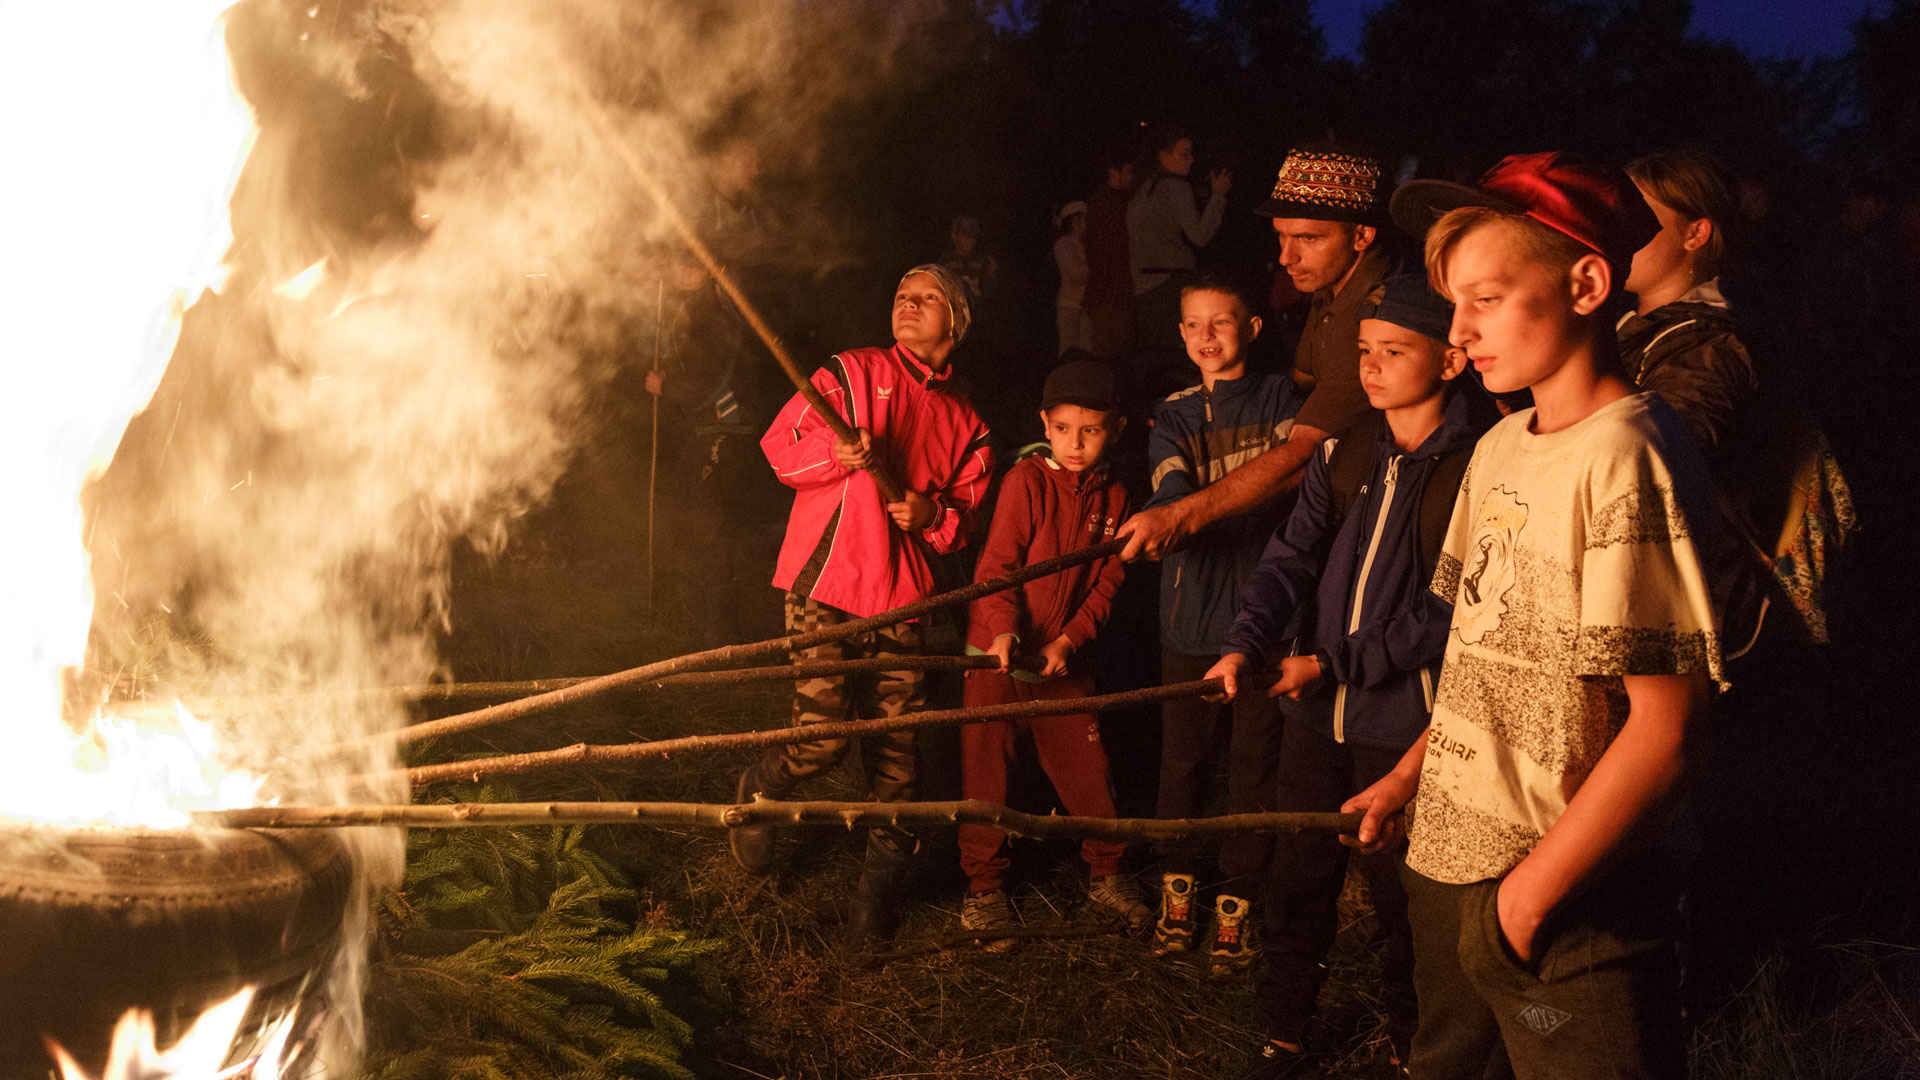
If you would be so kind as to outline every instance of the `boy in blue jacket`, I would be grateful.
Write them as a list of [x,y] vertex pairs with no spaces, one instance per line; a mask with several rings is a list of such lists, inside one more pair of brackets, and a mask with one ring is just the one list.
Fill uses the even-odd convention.
[[[1300,703],[1287,710],[1277,769],[1275,810],[1336,811],[1348,795],[1390,771],[1427,724],[1452,608],[1428,589],[1465,466],[1480,432],[1466,393],[1451,388],[1466,359],[1445,341],[1453,310],[1418,273],[1389,278],[1362,304],[1358,338],[1360,380],[1374,410],[1340,440],[1329,440],[1307,466],[1295,508],[1247,582],[1221,658],[1206,674],[1224,679],[1226,698],[1285,696]],[[1272,1065],[1299,1055],[1337,925],[1336,906],[1347,868],[1347,850],[1330,834],[1276,836],[1265,905],[1261,998],[1272,1044],[1262,1050]],[[1398,869],[1402,848],[1359,857],[1386,945],[1385,975],[1390,1036],[1403,1054],[1415,1020],[1411,978],[1411,936]],[[1240,687],[1242,677],[1273,668],[1280,674],[1271,686]]]
[[[1225,281],[1205,280],[1182,289],[1180,330],[1188,357],[1202,376],[1199,384],[1172,394],[1156,404],[1149,443],[1152,489],[1148,507],[1169,505],[1216,482],[1289,437],[1303,398],[1286,374],[1248,372],[1247,349],[1262,328],[1245,292]],[[1241,590],[1284,511],[1275,507],[1225,521],[1196,535],[1164,560],[1161,573],[1160,609],[1163,680],[1171,682],[1195,680],[1220,656]],[[1214,755],[1224,742],[1228,758],[1228,808],[1231,813],[1268,810],[1279,743],[1277,707],[1258,694],[1224,707],[1192,698],[1163,704],[1162,754],[1156,812],[1160,818],[1194,817],[1207,803]],[[1264,878],[1270,839],[1258,833],[1240,833],[1221,840],[1218,857],[1221,881],[1209,949],[1212,973],[1225,974],[1251,966],[1249,900]],[[1166,842],[1155,846],[1163,871],[1159,915],[1154,927],[1154,955],[1182,954],[1195,947],[1197,850],[1190,842]]]

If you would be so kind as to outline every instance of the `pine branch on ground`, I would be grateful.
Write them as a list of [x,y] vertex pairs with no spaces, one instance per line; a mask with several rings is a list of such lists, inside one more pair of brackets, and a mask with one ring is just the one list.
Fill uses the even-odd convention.
[[[588,828],[527,828],[412,834],[405,889],[383,904],[383,931],[388,943],[458,930],[481,935],[450,955],[389,955],[372,966],[368,996],[372,1043],[365,1075],[370,1080],[406,1080],[429,1077],[465,1080],[543,1076],[601,1080],[623,1077],[692,1078],[681,1059],[693,1040],[693,1029],[676,1011],[680,975],[719,946],[680,931],[635,924],[640,900],[618,867],[594,849]],[[497,797],[487,791],[461,793],[465,797]]]

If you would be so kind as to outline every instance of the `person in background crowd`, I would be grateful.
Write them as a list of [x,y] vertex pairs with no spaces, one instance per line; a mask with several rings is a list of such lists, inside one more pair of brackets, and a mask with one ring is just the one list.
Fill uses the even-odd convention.
[[[1800,811],[1828,763],[1802,754],[1809,718],[1830,715],[1825,584],[1854,521],[1852,496],[1827,440],[1793,391],[1794,370],[1775,367],[1763,385],[1720,284],[1734,247],[1735,187],[1716,162],[1699,150],[1650,153],[1628,165],[1628,172],[1662,226],[1658,235],[1635,255],[1627,282],[1637,305],[1615,325],[1623,370],[1641,390],[1654,391],[1675,410],[1708,458],[1720,525],[1703,542],[1734,689],[1714,702],[1715,720],[1740,736],[1712,741],[1693,805],[1704,843],[1689,890],[1693,937],[1689,981],[1697,994],[1710,994],[1716,978],[1735,977],[1757,931],[1752,895],[1770,895],[1770,920],[1799,903],[1807,865],[1830,847],[1826,829]],[[1776,364],[1799,359],[1801,352],[1777,349]]]
[[1681,150],[1645,156],[1628,165],[1628,173],[1660,223],[1660,231],[1648,245],[1634,254],[1624,288],[1634,294],[1634,310],[1622,316],[1617,328],[1623,373],[1641,389],[1659,393],[1680,415],[1710,460],[1722,451],[1733,433],[1741,410],[1752,398],[1757,384],[1752,359],[1735,332],[1730,306],[1720,289],[1720,271],[1730,249],[1729,230],[1737,214],[1731,182],[1714,160],[1702,152]]
[[1297,486],[1307,461],[1325,437],[1341,434],[1368,409],[1358,377],[1356,344],[1359,307],[1372,288],[1387,276],[1395,261],[1379,241],[1379,226],[1386,222],[1380,159],[1335,145],[1292,149],[1282,167],[1271,195],[1258,212],[1271,218],[1281,252],[1280,261],[1297,289],[1314,295],[1306,326],[1295,352],[1294,379],[1308,395],[1285,443],[1266,452],[1223,481],[1176,503],[1151,507],[1134,516],[1120,531],[1129,541],[1125,558],[1160,558],[1184,539],[1210,524],[1248,512]]
[[[1152,492],[1149,507],[1192,498],[1270,448],[1286,441],[1302,397],[1285,374],[1247,372],[1247,348],[1262,329],[1244,289],[1223,281],[1203,279],[1183,288],[1181,332],[1201,382],[1167,397],[1156,406],[1149,444]],[[1223,743],[1228,761],[1228,812],[1269,810],[1280,735],[1277,708],[1265,695],[1244,695],[1225,708],[1196,698],[1171,699],[1162,705],[1162,753],[1156,817],[1195,817],[1206,805],[1215,758]],[[1276,505],[1206,532],[1168,558],[1161,574],[1160,607],[1163,682],[1196,680],[1219,659],[1240,591],[1285,509]],[[1266,869],[1269,837],[1236,832],[1219,843],[1220,887],[1209,948],[1211,968],[1218,974],[1246,970],[1253,961],[1251,899]],[[1198,935],[1198,847],[1190,841],[1166,841],[1156,846],[1164,873],[1153,947],[1156,955],[1182,954],[1194,948]]]
[[[1104,453],[1124,425],[1110,364],[1091,359],[1066,362],[1049,374],[1042,393],[1040,414],[1047,443],[1012,466],[1002,484],[974,580],[983,582],[1028,565],[1109,540],[1129,509],[1126,491],[1110,475]],[[1095,693],[1086,648],[1103,627],[1125,574],[1125,564],[1114,555],[975,600],[970,607],[967,652],[997,657],[1001,669],[967,671],[963,701],[970,708],[1013,702],[1081,698]],[[961,730],[963,798],[1005,804],[1009,777],[1022,735],[1030,735],[1041,764],[1069,815],[1117,817],[1107,759],[1094,713],[1074,713],[964,725]],[[960,919],[963,929],[978,932],[987,952],[1007,951],[1015,940],[990,935],[1016,925],[1005,887],[1005,832],[987,825],[961,824],[958,831],[961,868],[969,880]],[[1152,917],[1134,879],[1121,871],[1124,842],[1089,835],[1080,846],[1089,874],[1088,901],[1138,930]]]
[[1084,308],[1084,299],[1088,275],[1088,265],[1085,238],[1087,227],[1087,203],[1074,200],[1062,207],[1054,219],[1059,234],[1053,246],[1053,258],[1061,281],[1056,295],[1057,357],[1072,349],[1091,350],[1092,330]]
[[1194,140],[1181,128],[1163,125],[1149,139],[1153,170],[1134,192],[1126,210],[1134,300],[1136,344],[1143,348],[1176,349],[1179,343],[1176,331],[1180,321],[1181,289],[1193,279],[1198,264],[1196,252],[1211,243],[1223,221],[1233,174],[1220,168],[1209,174],[1206,206],[1201,210],[1189,176],[1195,161]]
[[1103,359],[1117,361],[1128,351],[1133,339],[1133,288],[1127,210],[1135,177],[1134,152],[1127,143],[1116,141],[1105,156],[1102,181],[1087,200],[1085,247],[1088,271],[1083,306],[1093,336],[1088,350]]
[[708,243],[731,261],[760,254],[755,248],[765,239],[772,226],[756,187],[761,170],[758,149],[748,137],[736,134],[719,138],[707,160],[707,175],[710,182],[710,195],[700,216],[700,224]]
[[[1651,242],[1634,255],[1625,286],[1635,296],[1635,309],[1622,315],[1615,328],[1623,373],[1641,390],[1655,392],[1678,413],[1710,463],[1726,530],[1711,551],[1717,599],[1730,658],[1743,652],[1758,634],[1771,575],[1748,547],[1770,548],[1787,507],[1759,505],[1769,494],[1780,495],[1783,484],[1766,485],[1758,472],[1767,470],[1788,430],[1757,431],[1750,418],[1759,387],[1753,359],[1736,331],[1734,315],[1719,283],[1731,246],[1730,227],[1737,214],[1732,183],[1716,162],[1702,152],[1682,150],[1644,156],[1628,165],[1628,172],[1662,227]],[[1756,527],[1756,519],[1770,521],[1771,529]]]
[[983,226],[978,218],[964,215],[952,219],[949,231],[949,245],[937,261],[966,286],[969,302],[977,308],[995,298],[999,268],[997,260],[982,247]]
[[658,439],[655,514],[667,521],[654,523],[656,538],[673,529],[691,530],[714,538],[693,563],[685,546],[655,543],[656,552],[666,564],[656,575],[655,601],[685,624],[703,627],[710,644],[724,644],[750,632],[739,611],[709,611],[712,582],[755,573],[745,562],[764,537],[761,509],[770,484],[748,458],[758,461],[751,437],[760,430],[750,406],[735,392],[738,368],[755,360],[745,322],[715,286],[703,265],[686,248],[676,247],[667,255],[661,325],[635,343],[631,361],[644,369],[642,386],[663,403]]
[[[948,390],[949,356],[968,330],[970,312],[964,285],[939,265],[926,264],[903,275],[892,302],[893,347],[854,349],[837,354],[811,377],[814,386],[857,432],[857,441],[839,440],[805,395],[795,394],[762,437],[761,448],[779,479],[796,491],[772,584],[785,591],[786,629],[796,634],[878,613],[930,595],[934,582],[927,552],[950,553],[967,543],[970,517],[984,496],[993,470],[988,430],[970,403]],[[924,672],[900,671],[871,676],[805,679],[796,685],[792,712],[795,725],[904,714],[924,705]],[[854,891],[843,945],[855,953],[890,935],[898,895],[918,842],[904,828],[878,827],[869,830],[864,869]],[[849,740],[840,737],[793,744],[764,753],[741,772],[736,798],[783,798],[799,782],[836,766],[848,752]],[[914,733],[908,729],[879,736],[872,756],[873,794],[881,802],[912,800],[917,769]],[[792,653],[793,662],[918,653],[923,645],[920,624],[910,622]],[[751,873],[765,873],[772,865],[772,833],[768,827],[745,827],[729,831],[733,858]],[[885,502],[868,467],[876,464],[904,489],[900,501]]]

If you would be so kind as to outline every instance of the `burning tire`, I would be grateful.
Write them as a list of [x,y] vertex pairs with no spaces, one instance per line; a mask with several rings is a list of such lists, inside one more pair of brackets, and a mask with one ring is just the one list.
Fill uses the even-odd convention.
[[97,1072],[114,1025],[123,1012],[136,1006],[154,1011],[163,1047],[204,1009],[251,985],[258,987],[252,1017],[273,1016],[291,1005],[308,975],[324,968],[336,946],[353,876],[347,849],[335,833],[303,830],[281,832],[195,829],[168,831],[30,826],[0,829],[0,1028],[0,1076],[45,1076],[51,1065],[40,1038],[49,1035]]

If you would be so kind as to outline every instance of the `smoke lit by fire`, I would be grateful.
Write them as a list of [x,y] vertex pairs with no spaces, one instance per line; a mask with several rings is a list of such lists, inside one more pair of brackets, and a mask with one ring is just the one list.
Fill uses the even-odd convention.
[[[348,784],[394,763],[379,743],[333,765],[316,792],[311,749],[392,727],[406,716],[362,691],[443,677],[436,640],[454,623],[449,568],[460,545],[495,554],[566,469],[649,293],[663,230],[609,137],[636,148],[662,182],[696,202],[705,195],[698,135],[737,122],[768,159],[800,163],[819,118],[893,77],[887,27],[923,15],[897,4],[880,20],[798,4],[484,0],[242,0],[167,0],[143,4],[6,4],[0,27],[0,87],[9,103],[6,258],[0,260],[12,383],[0,422],[11,543],[0,576],[0,686],[6,689],[0,818],[181,826],[186,811],[266,800],[297,784],[303,799],[404,801],[400,788]],[[345,1075],[357,1044],[363,947],[345,948],[323,984],[336,1022],[323,1067]],[[400,835],[359,829],[353,838],[368,890],[399,880]],[[135,1028],[140,1075],[214,1075],[171,1063]],[[816,215],[800,214],[788,250],[825,258]],[[281,704],[240,713],[221,704],[268,693]],[[365,893],[346,940],[366,939]]]

